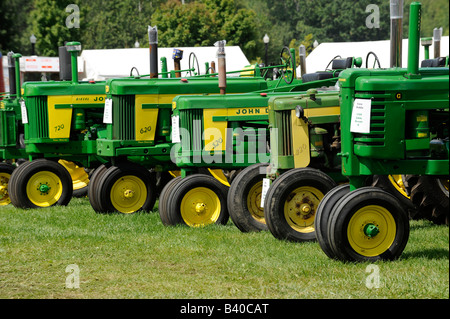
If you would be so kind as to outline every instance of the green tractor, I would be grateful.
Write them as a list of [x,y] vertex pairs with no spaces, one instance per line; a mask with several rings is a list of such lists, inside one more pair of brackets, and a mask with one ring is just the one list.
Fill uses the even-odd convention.
[[[165,225],[184,224],[193,227],[227,223],[229,215],[238,228],[245,231],[240,212],[250,219],[264,219],[263,212],[260,206],[261,198],[261,185],[243,186],[249,176],[256,173],[270,161],[269,130],[269,99],[288,97],[295,99],[301,96],[299,92],[312,87],[326,87],[335,91],[336,77],[341,70],[337,66],[357,67],[361,66],[361,58],[342,59],[332,61],[336,70],[307,75],[303,80],[287,81],[288,86],[280,87],[273,86],[263,91],[244,94],[224,94],[217,96],[178,96],[173,100],[174,110],[172,120],[173,137],[178,142],[173,157],[176,164],[181,170],[181,176],[170,182],[161,193],[159,207],[161,219]],[[201,173],[208,168],[213,168],[217,171],[223,171],[226,178],[218,181]]]
[[[153,209],[157,197],[164,184],[178,173],[179,169],[171,159],[171,150],[174,144],[171,136],[173,100],[176,96],[189,95],[219,95],[222,89],[234,93],[243,93],[263,90],[268,88],[268,82],[262,77],[229,77],[226,84],[222,84],[222,79],[210,74],[206,77],[198,76],[186,78],[156,78],[112,79],[107,81],[106,86],[107,97],[105,105],[104,122],[106,126],[105,135],[97,138],[97,154],[106,159],[108,163],[103,164],[92,174],[89,187],[89,200],[95,211],[101,213],[109,212],[132,213],[142,210],[147,211]],[[209,170],[208,174],[224,179],[223,175],[218,171]],[[219,59],[219,68],[221,74],[225,74],[225,63]],[[151,60],[157,59],[157,55],[151,53]]]
[[[71,81],[28,82],[23,84],[22,89],[18,83],[16,95],[21,108],[16,108],[15,128],[10,125],[9,132],[24,133],[23,140],[20,140],[20,154],[13,153],[9,156],[16,158],[24,158],[29,160],[18,166],[12,173],[8,185],[8,194],[12,204],[17,207],[24,208],[49,207],[55,205],[67,205],[74,194],[74,189],[86,189],[88,181],[88,176],[84,169],[98,166],[102,163],[102,159],[96,155],[96,138],[101,134],[103,125],[102,121],[105,96],[105,82],[79,82],[77,70],[77,55],[82,46],[77,42],[71,42],[66,45],[67,52],[71,55],[72,68]],[[20,109],[20,117],[16,114]],[[3,148],[4,153],[9,149]]]
[[8,55],[9,68],[10,92],[0,102],[0,190],[0,206],[7,205],[11,202],[9,197],[8,184],[12,173],[17,166],[16,160],[26,158],[26,154],[21,138],[24,132],[21,120],[21,112],[20,101],[21,97],[20,86],[20,81],[19,60],[21,55],[10,52]]
[[409,235],[409,222],[408,213],[397,197],[377,187],[365,187],[364,179],[371,175],[405,175],[411,194],[416,190],[420,190],[420,200],[411,199],[418,205],[419,210],[448,220],[449,136],[448,131],[449,109],[449,69],[445,67],[429,68],[420,68],[418,55],[421,12],[421,3],[413,2],[410,8],[410,20],[408,62],[407,69],[398,68],[382,70],[351,70],[342,72],[340,76],[341,96],[342,173],[349,178],[349,184],[336,187],[326,194],[318,208],[315,221],[317,238],[322,249],[329,257],[345,261],[360,261],[393,260],[400,257],[407,243]]
[[338,91],[321,91],[311,89],[295,96],[274,96],[268,102],[270,129],[270,163],[261,163],[250,166],[243,170],[232,183],[228,197],[229,208],[234,223],[242,232],[270,230],[276,238],[297,241],[315,240],[314,219],[318,204],[325,194],[339,183],[347,181],[340,171],[340,163],[337,155],[340,151],[340,111]]

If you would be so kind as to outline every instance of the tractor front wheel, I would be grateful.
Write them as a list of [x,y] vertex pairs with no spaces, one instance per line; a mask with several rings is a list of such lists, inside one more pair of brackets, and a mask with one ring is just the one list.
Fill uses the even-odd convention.
[[182,179],[174,184],[170,192],[168,192],[166,201],[167,205],[167,218],[171,225],[184,224],[193,227],[203,227],[212,224],[226,224],[229,218],[227,207],[227,197],[228,187],[223,184],[213,177],[201,174],[195,174]]
[[48,207],[56,205],[66,206],[70,201],[73,193],[73,186],[71,177],[68,171],[60,164],[56,162],[44,159],[38,159],[20,166],[12,173],[9,185],[9,191],[11,202],[15,207],[22,208],[39,208]]
[[332,249],[338,259],[343,261],[372,262],[379,260],[394,260],[400,257],[407,243],[409,236],[409,219],[408,214],[395,196],[381,189],[374,187],[364,187],[348,193],[335,205],[329,221],[328,232]]
[[152,211],[156,200],[156,181],[154,176],[145,168],[139,165],[126,162],[128,163],[122,163],[116,166],[111,166],[97,177],[99,179],[96,183],[93,196],[95,197],[97,212],[102,213],[108,213],[117,212],[125,214],[131,214],[140,211]]

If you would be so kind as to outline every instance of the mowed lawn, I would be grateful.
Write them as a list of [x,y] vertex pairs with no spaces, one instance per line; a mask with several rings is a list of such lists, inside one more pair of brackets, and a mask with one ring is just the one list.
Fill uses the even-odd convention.
[[19,210],[10,205],[0,207],[0,299],[31,299],[110,299],[249,299],[345,299],[349,298],[370,299],[386,298],[391,299],[449,299],[449,227],[437,226],[425,221],[412,221],[409,242],[400,260],[392,262],[379,262],[375,264],[343,263],[329,259],[321,250],[318,243],[294,243],[277,240],[269,232],[253,233],[242,233],[230,222],[225,226],[212,226],[201,229],[162,226],[156,206],[154,212],[129,215],[101,215],[94,212],[87,199],[72,199],[70,206],[33,210]]

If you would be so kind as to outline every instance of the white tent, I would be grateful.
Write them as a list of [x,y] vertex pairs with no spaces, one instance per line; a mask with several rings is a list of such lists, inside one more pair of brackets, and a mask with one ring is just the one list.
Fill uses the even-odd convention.
[[[130,72],[133,67],[137,68],[140,75],[148,75],[150,72],[149,48],[132,48],[128,49],[119,49],[85,50],[81,52],[81,59],[84,64],[84,73],[80,78],[99,81],[104,79],[130,76]],[[181,47],[176,49],[183,50],[183,58],[180,63],[182,71],[189,68],[189,57],[191,52],[194,52],[197,58],[201,74],[205,74],[205,63],[215,61],[217,67],[217,47]],[[226,60],[226,67],[227,71],[234,71],[241,70],[250,63],[242,51],[239,46],[225,46]],[[174,61],[172,58],[174,48],[158,48],[158,58],[159,72],[161,72],[161,65],[160,60],[162,56],[166,58],[169,71],[174,69]],[[133,75],[137,74],[135,70]],[[185,76],[186,72],[181,75]]]
[[[378,56],[382,68],[390,68],[390,40],[385,40],[383,41],[348,42],[321,43],[306,57],[306,73],[312,73],[318,71],[324,71],[328,64],[335,56],[339,55],[343,58],[352,57],[361,57],[363,61],[362,67],[366,67],[366,57],[369,52],[372,51]],[[441,37],[440,57],[449,55],[449,36]],[[402,45],[402,67],[407,67],[408,53],[408,40],[404,38]],[[420,46],[420,61],[424,60],[424,50],[422,46]],[[430,48],[430,58],[434,58],[434,44]],[[373,66],[373,55],[369,60],[369,67]],[[297,69],[297,74],[300,74],[300,68]]]

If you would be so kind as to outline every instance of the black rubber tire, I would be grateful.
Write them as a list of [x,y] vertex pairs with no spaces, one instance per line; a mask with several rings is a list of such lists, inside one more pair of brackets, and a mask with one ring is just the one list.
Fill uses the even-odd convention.
[[[264,209],[257,203],[252,203],[257,205],[260,209],[257,214],[250,211],[251,209],[248,202],[248,195],[253,186],[260,182],[262,182],[266,175],[261,173],[261,169],[263,170],[268,167],[268,164],[259,163],[250,166],[241,171],[234,179],[230,186],[228,194],[227,203],[230,216],[235,226],[242,232],[255,232],[269,230],[264,219]],[[262,220],[257,220],[254,215],[262,215]],[[258,197],[256,199],[258,202]]]
[[[416,176],[408,175],[407,178],[411,195],[410,196],[412,203],[418,207],[416,214],[412,215],[411,218],[416,220],[423,219],[429,220],[438,225],[443,225],[441,224],[449,225],[449,191],[443,184],[440,178],[433,176]],[[449,177],[448,177],[441,177],[444,179]]]
[[[141,211],[148,212],[152,210],[156,201],[156,183],[154,174],[151,174],[147,169],[140,165],[129,162],[125,162],[114,166],[109,167],[106,171],[101,174],[97,183],[96,187],[95,195],[98,202],[98,213],[121,213],[132,214]],[[132,176],[138,178],[146,187],[146,198],[142,205],[138,208],[126,212],[120,211],[120,208],[114,206],[114,204],[111,199],[111,192],[114,185],[119,179],[126,176]]]
[[97,194],[96,190],[98,186],[98,182],[101,176],[111,165],[110,163],[106,163],[101,165],[93,171],[90,177],[90,181],[88,185],[88,198],[92,208],[97,212],[103,211],[102,210],[99,206],[99,204],[97,198]]
[[317,210],[315,220],[315,227],[316,237],[319,244],[324,253],[330,258],[335,259],[336,257],[332,250],[328,235],[328,225],[330,221],[330,216],[334,209],[334,207],[344,195],[350,192],[350,184],[343,184],[334,188],[326,194],[320,203]]
[[31,162],[25,163],[21,165],[16,169],[14,171],[12,175],[8,186],[11,202],[15,207],[24,209],[48,207],[50,206],[40,206],[32,202],[28,196],[26,189],[28,181],[37,173],[48,171],[56,175],[60,179],[61,183],[62,191],[61,195],[52,206],[58,205],[59,206],[64,206],[68,205],[72,197],[73,191],[73,185],[71,177],[68,171],[63,166],[56,162],[44,159],[38,159]]
[[[344,261],[357,262],[374,262],[380,260],[394,260],[400,257],[409,239],[409,218],[407,212],[395,196],[379,188],[373,187],[363,187],[344,195],[340,201],[334,206],[335,208],[330,217],[328,233],[332,249],[337,259]],[[374,205],[386,209],[392,217],[395,222],[395,236],[391,245],[383,252],[375,256],[365,256],[355,251],[350,244],[348,237],[348,230],[349,222],[356,212],[361,209],[370,205]],[[388,233],[385,229],[383,233]]]
[[170,193],[175,185],[176,184],[182,180],[182,176],[177,176],[168,182],[163,188],[159,197],[159,205],[158,209],[162,223],[166,226],[172,225],[172,224],[167,213],[167,208],[168,202],[167,204],[168,197]]
[[10,179],[13,172],[16,168],[17,167],[13,165],[8,163],[1,162],[0,165],[0,173],[5,176],[0,177],[0,185],[1,185],[3,189],[2,196],[0,199],[0,206],[9,205],[10,201],[8,190],[8,184]]
[[[195,174],[184,178],[175,184],[167,196],[167,214],[170,225],[177,225],[179,224],[186,225],[190,224],[184,220],[181,210],[181,206],[183,199],[187,194],[188,192],[197,188],[205,188],[212,191],[220,202],[220,209],[218,217],[213,223],[215,224],[224,225],[228,222],[229,216],[227,205],[227,195],[229,187],[226,186],[214,178],[210,176],[202,174]],[[209,225],[211,223],[203,224],[189,225],[192,226],[201,227]]]
[[[312,241],[316,240],[315,231],[303,232],[295,230],[288,222],[284,213],[284,207],[286,202],[293,191],[300,187],[311,187],[319,191],[324,195],[333,188],[337,186],[336,182],[326,174],[316,169],[310,168],[293,169],[284,173],[274,181],[266,195],[264,206],[264,210],[265,218],[268,228],[275,238],[297,242]],[[318,207],[311,206],[312,215],[314,215]],[[309,227],[314,227],[314,223],[310,223]]]

